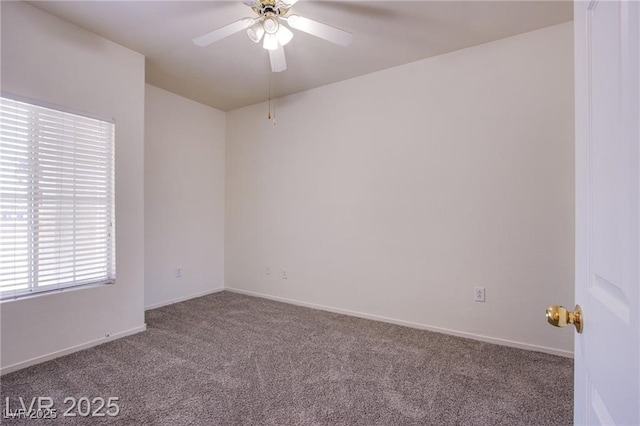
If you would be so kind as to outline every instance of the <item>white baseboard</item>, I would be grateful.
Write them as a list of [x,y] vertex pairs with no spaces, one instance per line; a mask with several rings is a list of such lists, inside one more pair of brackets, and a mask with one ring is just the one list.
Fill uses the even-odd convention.
[[173,304],[185,301],[190,299],[199,297],[211,294],[220,292],[224,290],[224,287],[219,287],[214,289],[185,296],[182,297],[145,306],[145,311],[148,310],[154,309]]
[[[152,305],[145,308],[147,310],[226,290],[231,292],[273,300],[300,306],[367,319],[436,332],[516,348],[540,352],[566,357],[573,358],[572,352],[514,341],[454,330],[380,316],[307,302],[229,287],[222,287],[181,298]],[[146,323],[142,326],[80,344],[14,364],[2,367],[0,371],[1,376],[18,370],[108,342],[114,340],[142,332],[146,330]]]
[[225,287],[225,290],[236,293],[248,295],[310,308],[362,318],[414,328],[436,332],[480,341],[494,344],[550,354],[569,358],[573,358],[574,354],[572,352],[563,350],[503,339],[486,336],[478,334],[465,332],[401,320],[381,316],[343,309],[312,303],[250,291],[235,288]]
[[4,375],[9,373],[47,361],[86,349],[124,337],[139,333],[146,330],[146,324],[135,328],[103,337],[64,349],[40,356],[4,367],[0,371],[0,375]]

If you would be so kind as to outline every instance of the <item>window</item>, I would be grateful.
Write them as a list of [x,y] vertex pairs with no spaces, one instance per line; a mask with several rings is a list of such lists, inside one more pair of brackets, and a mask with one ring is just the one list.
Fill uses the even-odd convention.
[[83,285],[115,283],[114,170],[114,140],[115,126],[112,122],[91,118],[8,98],[3,95],[0,99],[0,298],[7,299]]

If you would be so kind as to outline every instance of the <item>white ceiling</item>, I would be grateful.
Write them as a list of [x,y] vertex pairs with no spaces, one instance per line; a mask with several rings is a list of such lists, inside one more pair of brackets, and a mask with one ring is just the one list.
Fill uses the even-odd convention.
[[[295,30],[293,39],[285,48],[288,70],[273,75],[276,96],[290,94],[433,56],[572,20],[572,1],[301,1],[293,7],[291,12],[353,32],[354,40],[350,47],[341,47]],[[238,1],[28,1],[32,5],[145,55],[146,59],[146,79],[148,83],[225,111],[267,100],[268,95],[269,63],[267,51],[250,40],[244,31],[204,48],[195,46],[191,39],[244,17],[256,16],[249,7]]]

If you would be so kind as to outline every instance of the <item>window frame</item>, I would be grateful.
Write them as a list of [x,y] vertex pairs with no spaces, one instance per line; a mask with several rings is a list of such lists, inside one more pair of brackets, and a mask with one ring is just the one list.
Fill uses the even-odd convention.
[[[115,172],[116,127],[114,118],[106,118],[2,91],[0,95],[2,102],[13,103],[14,111],[18,110],[18,104],[26,105],[31,115],[24,123],[30,134],[24,146],[29,165],[21,170],[28,178],[28,184],[23,184],[26,208],[27,222],[22,232],[27,237],[26,250],[26,278],[17,284],[14,265],[13,279],[4,279],[11,274],[0,271],[0,302],[8,301],[72,289],[114,284],[116,280]],[[54,146],[52,153],[64,159],[56,161],[60,164],[60,179],[53,184],[45,183],[47,176],[40,170],[46,168],[42,159],[42,132],[46,124],[41,115],[63,117],[54,124],[62,128],[72,122],[75,127],[71,135],[59,135],[52,138]],[[76,279],[82,262],[80,258],[81,248],[81,221],[91,217],[90,213],[79,214],[84,209],[91,209],[78,201],[83,190],[95,203],[90,207],[98,209],[92,216],[104,219],[102,225],[94,225],[85,241],[89,241],[89,258],[101,260],[96,262],[90,261],[90,265],[104,265],[104,272],[93,273],[102,276]],[[57,265],[60,278],[53,278],[57,283],[41,284],[49,281],[41,277],[41,246],[47,238],[49,247],[57,245],[59,254],[50,256],[56,260],[48,265]],[[53,213],[56,222],[53,226],[55,237],[44,237],[45,231],[41,232],[40,209],[52,200],[66,206]],[[76,153],[83,148],[80,140],[105,151],[95,159],[96,166],[87,168],[86,163],[78,159],[83,155]],[[94,124],[103,131],[97,131],[103,138],[97,137],[86,142],[79,135],[84,126]],[[63,170],[73,170],[72,195],[61,194],[70,187],[63,183]],[[67,143],[74,147],[71,162],[65,158]],[[6,222],[13,222],[16,229],[18,207],[14,198],[13,210],[14,218]],[[94,180],[97,184],[88,188],[80,188],[86,182],[82,179]],[[7,167],[10,161],[0,157],[0,167]],[[5,140],[0,133],[0,146],[4,152],[10,145],[2,146]],[[7,251],[16,253],[19,243],[14,243]],[[66,278],[70,273],[61,274],[60,270],[71,269],[73,278]],[[3,184],[11,181],[8,177],[0,180],[0,196]],[[61,255],[61,248],[71,249],[71,255]],[[99,239],[90,237],[96,232],[105,232]],[[0,132],[4,131],[4,119],[1,115]],[[66,220],[72,221],[73,226],[61,225]],[[6,233],[3,225],[0,229],[0,236]],[[16,285],[26,285],[26,288],[16,289]],[[55,195],[44,195],[48,190]],[[86,175],[76,180],[76,175]],[[94,201],[104,198],[104,203]],[[96,177],[103,172],[104,178]],[[6,284],[11,280],[15,285]],[[15,287],[10,290],[2,287]],[[62,241],[72,239],[71,243]],[[104,147],[95,144],[104,143]],[[2,214],[0,220],[5,220]]]

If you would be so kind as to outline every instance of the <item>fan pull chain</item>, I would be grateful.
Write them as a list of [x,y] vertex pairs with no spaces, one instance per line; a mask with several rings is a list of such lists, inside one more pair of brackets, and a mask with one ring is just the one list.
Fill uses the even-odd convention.
[[268,118],[270,121],[271,117],[271,91],[272,79],[272,75],[271,71],[268,71]]
[[273,72],[269,71],[269,86],[268,91],[269,89],[268,96],[268,120],[272,120],[272,124],[275,126],[276,125],[275,102],[273,106],[273,114],[272,111],[272,98],[275,93],[275,83],[273,80]]

